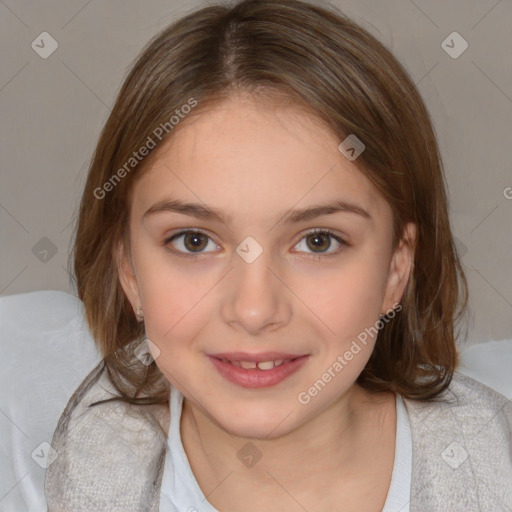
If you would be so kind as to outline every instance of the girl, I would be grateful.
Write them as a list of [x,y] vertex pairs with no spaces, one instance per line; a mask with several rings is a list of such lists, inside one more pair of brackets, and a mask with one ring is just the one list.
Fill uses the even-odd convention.
[[48,511],[222,511],[430,511],[507,510],[512,507],[511,404],[505,397],[456,372],[455,327],[467,305],[467,285],[451,235],[441,160],[429,115],[410,77],[387,49],[365,30],[333,9],[294,0],[246,0],[231,6],[212,5],[182,18],[152,40],[129,73],[103,131],[90,168],[80,208],[74,254],[78,293],[103,359],[73,394],[59,421],[52,444],[59,456],[46,472]]

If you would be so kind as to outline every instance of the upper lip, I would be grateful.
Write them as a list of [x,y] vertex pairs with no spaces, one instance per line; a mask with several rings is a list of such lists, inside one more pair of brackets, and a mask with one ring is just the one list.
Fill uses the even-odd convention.
[[209,354],[209,355],[218,359],[225,359],[229,361],[243,361],[260,362],[267,361],[295,359],[295,358],[303,356],[308,354],[298,354],[275,352],[265,352],[261,353],[253,354],[242,352],[231,352],[227,353],[221,353]]

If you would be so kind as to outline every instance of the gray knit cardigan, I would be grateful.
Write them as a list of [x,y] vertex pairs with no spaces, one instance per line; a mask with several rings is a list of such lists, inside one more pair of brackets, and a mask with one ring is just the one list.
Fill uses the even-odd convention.
[[[49,512],[89,512],[94,510],[114,512],[159,511],[160,489],[166,454],[169,422],[169,407],[161,405],[133,405],[117,400],[88,408],[89,404],[117,395],[107,376],[104,361],[101,361],[74,392],[60,418],[51,442],[58,456],[46,470],[45,493]],[[461,512],[476,511],[491,512],[512,511],[512,401],[473,379],[456,372],[448,389],[443,393],[441,401],[427,402],[404,399],[411,427],[413,451],[410,512]]]

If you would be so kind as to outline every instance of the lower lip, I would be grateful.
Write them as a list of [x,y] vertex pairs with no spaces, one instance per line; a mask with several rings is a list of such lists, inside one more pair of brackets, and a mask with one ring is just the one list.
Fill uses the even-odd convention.
[[222,376],[228,380],[240,386],[247,388],[261,388],[270,387],[278,384],[294,373],[305,364],[310,355],[305,355],[288,362],[269,370],[251,369],[245,369],[223,361],[212,356],[208,357]]

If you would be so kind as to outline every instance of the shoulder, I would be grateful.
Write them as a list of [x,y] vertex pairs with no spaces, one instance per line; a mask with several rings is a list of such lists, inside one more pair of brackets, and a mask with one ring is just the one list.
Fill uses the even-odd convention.
[[431,401],[419,401],[408,399],[403,399],[408,412],[412,433],[418,438],[425,435],[429,438],[436,436],[440,439],[453,439],[457,433],[463,436],[466,441],[485,443],[499,443],[502,447],[512,451],[512,401],[503,395],[471,377],[455,372],[448,388],[440,395]]
[[[511,404],[511,400],[499,392],[473,378],[456,371],[449,386],[448,390],[456,396],[465,397],[465,401],[475,403],[482,407],[486,407],[490,408],[506,406]],[[511,412],[508,408],[505,412]]]
[[433,401],[419,401],[404,399],[410,422],[413,447],[413,469],[411,493],[411,512],[423,510],[426,505],[433,506],[432,510],[501,510],[504,504],[512,508],[512,411],[512,402],[506,397],[476,380],[456,372],[448,388]]
[[465,424],[465,428],[480,428],[488,424],[488,420],[492,418],[500,420],[503,427],[509,426],[508,434],[512,425],[512,401],[500,393],[480,382],[459,372],[455,372],[448,388],[442,394],[432,401],[419,401],[404,399],[411,419],[432,423],[437,415],[449,413],[451,417],[460,421],[471,419],[470,424]]
[[142,500],[157,508],[158,496],[154,490],[162,471],[167,447],[167,430],[169,423],[169,408],[161,405],[140,406],[117,400],[93,405],[94,403],[118,396],[108,377],[104,362],[102,360],[84,380],[73,394],[60,418],[52,440],[52,447],[56,453],[56,458],[46,471],[45,490],[49,511],[72,510],[76,511],[89,510],[92,502],[100,509],[126,512],[138,509]]

